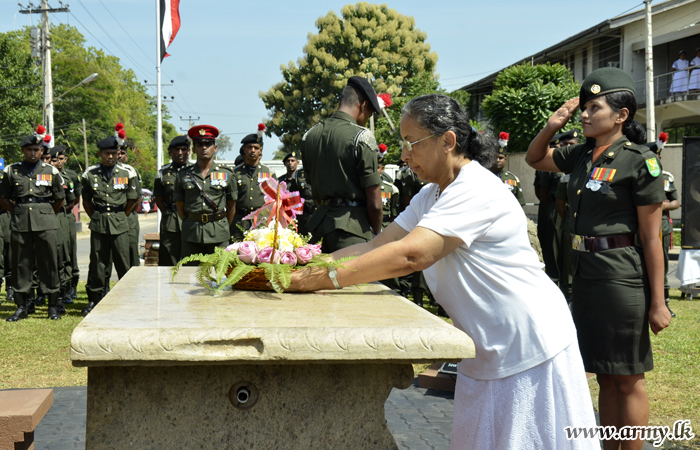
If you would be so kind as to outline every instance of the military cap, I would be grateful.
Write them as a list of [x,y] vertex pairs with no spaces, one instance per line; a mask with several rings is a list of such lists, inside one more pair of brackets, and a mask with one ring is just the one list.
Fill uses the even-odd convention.
[[646,146],[655,153],[658,154],[662,153],[658,146],[656,142],[648,142],[650,143],[646,143],[642,144],[642,145]]
[[377,99],[377,95],[368,80],[362,77],[357,76],[353,76],[348,79],[347,86],[350,86],[354,88],[364,96],[371,104],[373,108],[375,113],[380,113],[381,110]]
[[585,78],[580,90],[580,108],[583,109],[585,103],[596,97],[610,93],[624,91],[635,93],[635,83],[631,76],[625,72],[616,68],[608,67],[595,70]]
[[289,158],[294,158],[298,159],[297,154],[297,153],[293,151],[294,152],[287,153],[283,159],[282,161],[285,162]]
[[559,143],[562,136],[562,134],[555,134],[552,138],[549,143],[550,146],[556,145]]
[[97,147],[99,150],[112,149],[117,149],[119,148],[119,144],[116,137],[114,136],[109,136],[97,142]]
[[216,127],[209,125],[198,125],[189,129],[188,134],[189,138],[193,141],[211,140],[215,140],[219,135],[219,131]]
[[684,50],[680,50],[679,52],[679,56],[684,53],[686,53],[686,51]]
[[65,155],[66,147],[65,145],[57,145],[55,146],[54,146],[50,153],[52,157],[56,157],[60,155]]
[[263,143],[263,138],[258,136],[258,134],[254,133],[252,133],[247,135],[241,140],[241,144],[254,143],[258,143],[262,145]]
[[184,146],[189,147],[189,141],[188,136],[180,135],[182,136],[177,136],[173,139],[171,141],[168,147],[168,149],[175,147]]
[[569,141],[574,139],[578,139],[580,136],[580,132],[577,130],[570,130],[559,135],[559,141]]
[[20,147],[22,147],[37,144],[42,142],[41,138],[35,135],[28,135],[23,138],[20,143]]

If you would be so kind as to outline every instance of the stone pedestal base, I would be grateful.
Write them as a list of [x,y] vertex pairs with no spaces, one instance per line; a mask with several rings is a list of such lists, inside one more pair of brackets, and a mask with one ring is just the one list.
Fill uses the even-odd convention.
[[235,365],[92,367],[88,368],[87,449],[164,448],[274,449],[392,449],[398,447],[386,425],[384,405],[392,388],[406,389],[414,379],[411,364],[292,364],[288,365]]

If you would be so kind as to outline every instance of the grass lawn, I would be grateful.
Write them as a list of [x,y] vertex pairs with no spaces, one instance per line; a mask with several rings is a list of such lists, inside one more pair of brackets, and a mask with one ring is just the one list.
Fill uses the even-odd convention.
[[[66,305],[67,313],[60,321],[53,322],[47,319],[47,306],[38,307],[37,312],[28,319],[9,324],[3,320],[14,312],[15,307],[6,303],[3,292],[0,296],[3,302],[0,306],[0,353],[2,357],[0,365],[0,389],[53,387],[87,385],[87,369],[73,367],[70,361],[70,337],[73,329],[83,319],[79,311],[88,303],[83,282],[78,288],[79,295],[74,304]],[[652,335],[655,369],[647,374],[647,386],[651,407],[650,424],[672,426],[677,419],[690,420],[698,437],[689,442],[677,443],[666,441],[665,449],[678,449],[685,448],[700,449],[700,361],[700,301],[696,299],[689,301],[681,300],[680,290],[672,289],[671,294],[671,307],[678,316],[672,320],[671,326],[656,336]],[[598,388],[595,379],[590,379],[589,384],[594,405],[597,410]],[[420,373],[426,370],[429,364],[414,365],[414,372]],[[436,314],[436,307],[429,306],[426,301],[425,308]]]

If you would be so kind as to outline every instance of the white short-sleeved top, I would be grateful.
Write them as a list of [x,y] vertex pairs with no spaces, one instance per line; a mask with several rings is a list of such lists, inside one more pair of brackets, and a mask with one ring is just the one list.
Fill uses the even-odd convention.
[[442,305],[458,328],[464,331],[473,339],[476,350],[476,358],[462,360],[457,369],[469,377],[486,380],[503,378],[531,368],[555,356],[576,339],[575,327],[565,300],[559,289],[546,275],[536,253],[529,244],[526,218],[517,200],[502,181],[476,162],[470,162],[461,169],[456,179],[441,194],[437,184],[426,185],[412,200],[409,207],[395,220],[407,232],[418,226],[429,229],[443,236],[457,237],[464,242],[460,247],[424,271],[426,281],[437,301]]

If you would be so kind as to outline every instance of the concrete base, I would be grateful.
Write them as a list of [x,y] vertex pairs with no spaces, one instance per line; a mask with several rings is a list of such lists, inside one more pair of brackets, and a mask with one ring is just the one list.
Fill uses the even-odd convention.
[[[393,449],[398,447],[386,425],[384,405],[393,387],[404,389],[412,385],[413,373],[411,364],[361,364],[211,365],[160,367],[89,367],[88,374],[87,429],[86,446],[87,450],[137,448],[296,449]],[[238,394],[245,394],[245,388],[249,394],[248,400]]]

